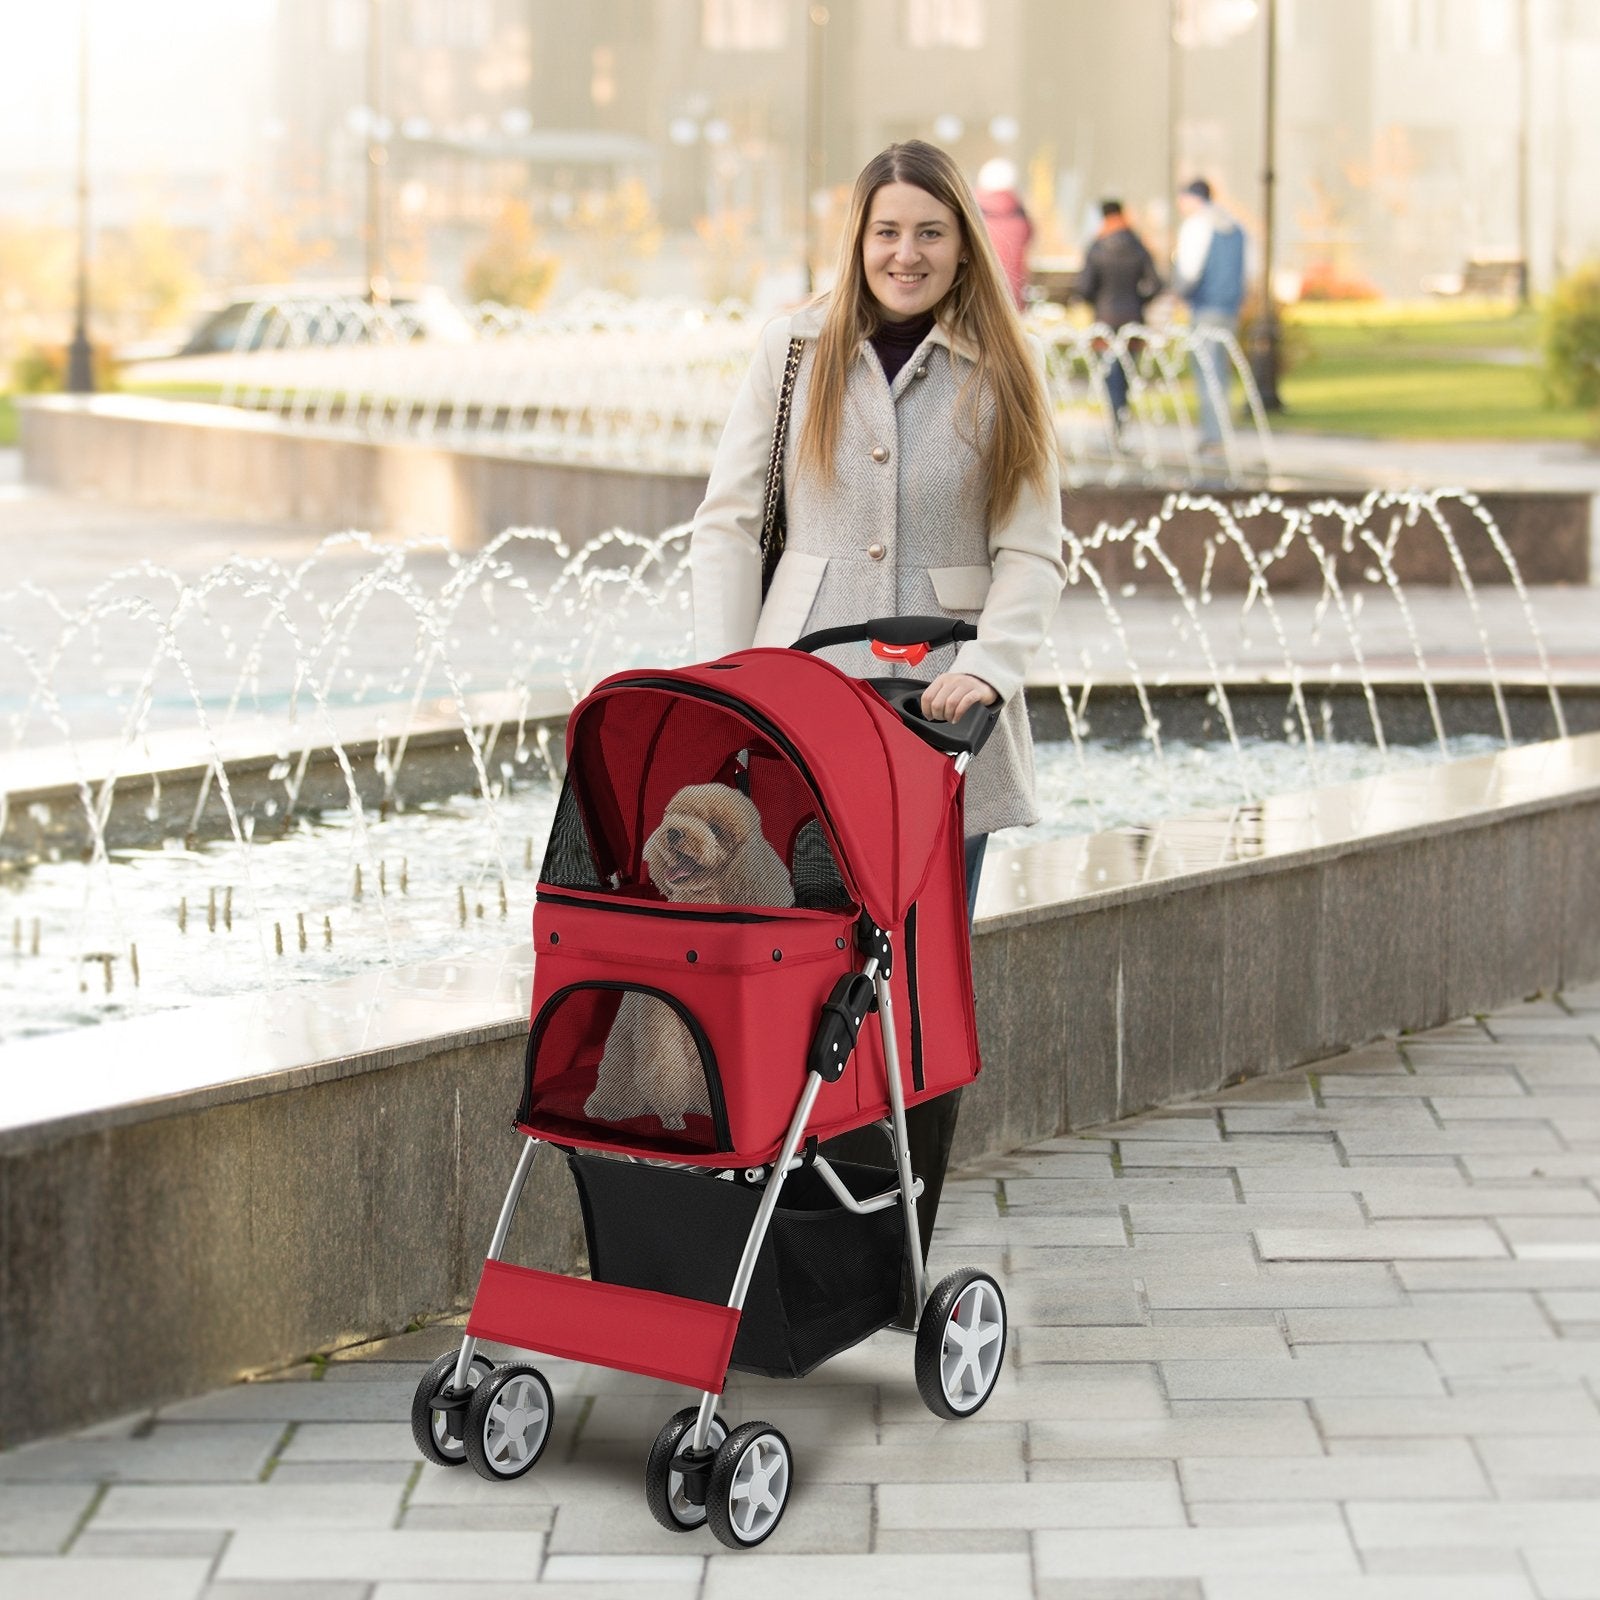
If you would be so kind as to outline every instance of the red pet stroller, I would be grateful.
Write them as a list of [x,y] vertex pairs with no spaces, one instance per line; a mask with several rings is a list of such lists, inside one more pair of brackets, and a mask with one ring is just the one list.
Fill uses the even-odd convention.
[[[912,1175],[905,1108],[966,1085],[979,1071],[964,887],[961,774],[996,720],[984,706],[953,724],[925,720],[916,678],[854,679],[807,651],[868,640],[878,657],[918,664],[929,649],[975,636],[969,624],[919,616],[811,634],[792,650],[757,649],[677,671],[627,671],[605,680],[573,710],[567,730],[568,769],[538,887],[532,1020],[517,1127],[526,1140],[489,1249],[462,1343],[424,1374],[411,1409],[416,1443],[427,1460],[509,1480],[532,1468],[549,1438],[554,1408],[544,1376],[524,1363],[494,1366],[475,1347],[484,1339],[685,1384],[703,1396],[665,1423],[647,1457],[646,1502],[663,1527],[683,1532],[705,1524],[729,1547],[758,1545],[780,1522],[793,1479],[789,1443],[765,1421],[729,1428],[715,1408],[729,1369],[793,1378],[897,1320],[904,1284],[916,1318],[915,1376],[923,1400],[942,1418],[972,1416],[996,1385],[1006,1345],[1005,1300],[991,1275],[962,1268],[928,1292],[915,1212],[924,1179]],[[500,1260],[518,1197],[541,1144],[564,1154],[579,1193],[592,1275],[581,1280]],[[878,1123],[888,1138],[882,1167],[830,1158],[819,1142]]]

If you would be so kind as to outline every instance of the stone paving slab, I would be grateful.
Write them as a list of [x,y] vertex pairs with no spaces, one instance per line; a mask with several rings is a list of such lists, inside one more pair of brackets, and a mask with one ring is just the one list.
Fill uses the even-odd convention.
[[796,1449],[796,1497],[769,1546],[743,1555],[656,1528],[642,1501],[642,1459],[657,1426],[689,1396],[649,1379],[541,1360],[557,1399],[557,1425],[541,1466],[509,1485],[419,1462],[406,1418],[424,1364],[460,1338],[450,1323],[395,1336],[280,1375],[0,1454],[0,1600],[97,1595],[133,1600],[713,1600],[776,1584],[785,1592],[1044,1600],[1600,1600],[1600,1147],[1600,988],[1413,1035],[1114,1126],[1050,1140],[955,1177],[935,1242],[935,1272],[967,1259],[995,1268],[1013,1316],[1009,1362],[985,1411],[963,1424],[936,1421],[916,1397],[911,1340],[885,1332],[794,1384],[734,1376],[721,1405],[730,1420],[766,1417]]

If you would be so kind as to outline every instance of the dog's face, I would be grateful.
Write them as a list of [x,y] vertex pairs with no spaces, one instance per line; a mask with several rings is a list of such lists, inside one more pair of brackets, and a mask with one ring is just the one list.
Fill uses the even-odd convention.
[[668,803],[661,824],[644,844],[644,860],[649,876],[667,899],[684,902],[714,902],[725,897],[719,893],[721,881],[736,853],[744,843],[761,829],[758,813],[749,799],[738,791],[721,783],[683,787]]

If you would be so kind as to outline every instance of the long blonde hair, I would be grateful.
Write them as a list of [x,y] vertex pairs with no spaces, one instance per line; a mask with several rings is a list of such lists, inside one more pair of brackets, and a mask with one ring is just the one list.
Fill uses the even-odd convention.
[[837,274],[820,332],[798,449],[800,467],[832,482],[849,374],[863,341],[875,334],[884,319],[863,273],[863,242],[873,198],[885,184],[904,182],[925,191],[953,212],[959,224],[964,262],[936,313],[940,322],[975,353],[975,366],[962,388],[959,406],[963,428],[976,440],[982,398],[993,398],[993,426],[982,457],[987,480],[985,510],[991,525],[1004,519],[1014,507],[1025,481],[1044,493],[1057,444],[1047,400],[986,227],[967,183],[947,153],[921,140],[891,145],[867,164],[856,181]]

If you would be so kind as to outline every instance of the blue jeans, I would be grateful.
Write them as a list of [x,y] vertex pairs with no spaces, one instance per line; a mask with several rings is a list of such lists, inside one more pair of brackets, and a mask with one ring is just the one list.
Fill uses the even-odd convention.
[[[1216,338],[1207,338],[1192,349],[1191,364],[1194,371],[1201,440],[1202,444],[1221,444],[1224,425],[1229,416],[1232,361],[1227,347]],[[1220,311],[1198,310],[1193,313],[1192,320],[1196,332],[1236,332],[1237,315]],[[1213,381],[1207,382],[1206,370],[1210,371]]]
[[1128,387],[1128,377],[1121,360],[1113,352],[1108,352],[1105,363],[1104,378],[1108,402],[1114,419],[1119,420],[1127,407]]

